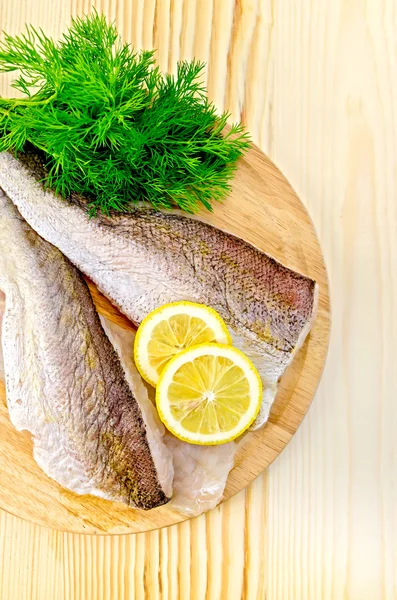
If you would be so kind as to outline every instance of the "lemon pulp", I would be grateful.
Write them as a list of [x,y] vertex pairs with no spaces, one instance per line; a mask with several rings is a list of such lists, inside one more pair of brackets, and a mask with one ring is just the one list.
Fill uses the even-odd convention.
[[220,316],[212,309],[206,306],[189,302],[178,302],[165,305],[151,312],[143,321],[137,332],[134,349],[135,363],[143,378],[154,386],[158,383],[159,378],[166,364],[176,355],[187,348],[204,343],[215,342],[230,344],[231,338],[226,326]]
[[171,360],[165,368],[158,384],[156,396],[157,407],[161,418],[169,430],[181,439],[198,444],[213,444],[222,443],[234,439],[248,428],[258,413],[262,396],[262,387],[259,375],[249,359],[234,347],[217,344],[204,344],[186,350]]

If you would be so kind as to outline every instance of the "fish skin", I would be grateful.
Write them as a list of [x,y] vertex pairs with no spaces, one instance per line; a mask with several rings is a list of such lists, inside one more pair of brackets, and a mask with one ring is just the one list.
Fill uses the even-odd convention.
[[158,211],[145,207],[128,214],[99,215],[89,220],[86,215],[87,206],[84,199],[78,196],[73,197],[73,202],[63,200],[49,191],[44,191],[40,181],[45,173],[41,159],[33,153],[22,154],[19,160],[3,152],[0,156],[0,184],[32,227],[43,237],[58,247],[125,314],[137,325],[152,310],[165,303],[181,300],[188,300],[209,305],[220,313],[230,330],[234,344],[249,356],[260,373],[264,386],[262,407],[254,426],[258,428],[266,421],[277,390],[277,382],[308,334],[315,317],[318,291],[317,285],[312,279],[288,269],[269,256],[239,238],[197,220],[177,214]]
[[[43,470],[62,485],[79,493],[88,493],[143,509],[150,509],[168,502],[171,490],[167,480],[160,481],[150,446],[150,437],[140,408],[128,385],[119,358],[102,328],[88,289],[79,272],[58,249],[43,239],[25,222],[7,196],[0,189],[0,288],[6,296],[2,335],[7,399],[11,420],[18,430],[27,429],[33,434],[35,459]],[[165,455],[172,469],[171,455],[163,444]]]

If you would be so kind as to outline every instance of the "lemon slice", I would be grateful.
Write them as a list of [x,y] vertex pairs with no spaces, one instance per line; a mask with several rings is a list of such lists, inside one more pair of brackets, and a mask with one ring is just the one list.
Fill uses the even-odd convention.
[[137,332],[134,347],[134,355],[135,363],[142,377],[156,388],[161,373],[167,363],[177,354],[191,346],[211,342],[216,342],[226,344],[232,344],[231,337],[224,322],[216,311],[204,305],[183,301],[163,305],[149,314],[142,322]]
[[262,384],[259,374],[247,356],[232,346],[211,343],[199,345],[186,350],[174,357],[163,370],[156,391],[156,402],[159,415],[166,427],[178,438],[194,444],[207,445],[221,444],[234,439],[243,433],[251,424],[257,416],[262,401]]

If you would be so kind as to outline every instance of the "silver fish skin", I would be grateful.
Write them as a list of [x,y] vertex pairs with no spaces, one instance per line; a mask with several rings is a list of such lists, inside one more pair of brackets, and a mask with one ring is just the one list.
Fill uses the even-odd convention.
[[68,202],[45,190],[39,181],[44,175],[43,165],[37,155],[28,153],[17,159],[6,152],[0,155],[0,186],[5,190],[29,224],[43,237],[59,248],[81,271],[91,278],[101,291],[125,314],[137,325],[152,310],[165,303],[181,300],[188,300],[208,305],[218,311],[228,325],[234,344],[249,356],[260,373],[264,386],[262,407],[254,428],[261,426],[268,418],[269,410],[276,394],[277,382],[306,338],[315,317],[318,292],[316,283],[311,279],[287,268],[243,240],[202,222],[182,215],[141,208],[127,214],[98,215],[93,219],[88,219],[86,202],[79,196]]
[[58,249],[40,237],[23,219],[7,196],[0,189],[0,288],[5,294],[5,311],[2,326],[2,342],[7,400],[11,421],[18,430],[28,430],[33,434],[35,460],[44,471],[63,486],[81,494],[92,494],[142,509],[150,509],[168,502],[172,491],[173,468],[171,455],[163,443],[163,430],[157,430],[142,411],[129,386],[120,361],[101,325],[88,289],[79,272]]

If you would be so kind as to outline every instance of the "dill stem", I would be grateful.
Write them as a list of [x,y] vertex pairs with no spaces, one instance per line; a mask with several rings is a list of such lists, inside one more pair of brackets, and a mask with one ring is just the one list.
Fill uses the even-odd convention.
[[57,90],[51,96],[44,100],[40,100],[34,101],[29,98],[25,99],[15,98],[0,98],[0,102],[3,102],[7,104],[12,104],[12,108],[18,106],[44,106],[50,104],[57,96]]

